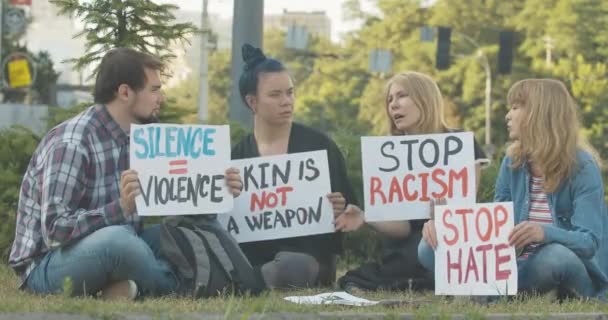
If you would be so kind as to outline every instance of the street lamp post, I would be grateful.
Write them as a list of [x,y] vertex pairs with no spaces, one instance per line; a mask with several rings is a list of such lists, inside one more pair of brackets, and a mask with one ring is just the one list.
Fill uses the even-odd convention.
[[208,4],[208,0],[203,0],[203,4],[201,20],[201,41],[200,48],[201,52],[200,73],[199,79],[198,118],[200,122],[205,122],[208,117],[208,98],[209,94],[208,75],[208,63],[209,35],[210,31],[207,8]]
[[492,159],[495,149],[492,143],[491,136],[491,93],[492,85],[491,70],[489,62],[487,56],[481,48],[481,47],[474,39],[467,35],[462,33],[455,32],[460,36],[474,46],[477,50],[477,54],[480,59],[485,72],[486,77],[485,86],[485,150],[489,159]]

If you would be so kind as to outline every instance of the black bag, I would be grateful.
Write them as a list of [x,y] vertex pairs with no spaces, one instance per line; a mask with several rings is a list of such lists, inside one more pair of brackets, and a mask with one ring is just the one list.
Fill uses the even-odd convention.
[[349,271],[342,277],[338,281],[339,287],[346,291],[356,288],[372,291],[381,290],[391,291],[414,290],[434,290],[434,282],[432,278],[424,275],[399,275],[387,273],[381,264],[373,262],[363,264],[357,268]]
[[234,294],[258,294],[265,289],[264,281],[259,270],[254,270],[234,238],[220,226],[214,216],[172,216],[164,219],[160,227],[160,235],[161,253],[172,265],[179,279],[179,285],[178,294],[196,298],[217,296],[223,293]]

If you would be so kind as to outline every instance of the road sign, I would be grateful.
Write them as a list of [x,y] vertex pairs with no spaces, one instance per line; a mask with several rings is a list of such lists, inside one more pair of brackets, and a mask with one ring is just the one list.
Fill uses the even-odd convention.
[[4,14],[4,24],[5,32],[12,35],[16,35],[20,34],[24,32],[27,24],[25,12],[22,8],[7,8]]

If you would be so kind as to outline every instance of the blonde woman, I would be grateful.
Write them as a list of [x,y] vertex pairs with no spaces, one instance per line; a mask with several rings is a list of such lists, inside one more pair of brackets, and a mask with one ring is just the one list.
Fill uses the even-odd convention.
[[[576,105],[563,83],[549,79],[528,79],[517,82],[509,91],[507,99],[511,108],[506,117],[510,140],[514,141],[507,151],[496,182],[495,201],[513,201],[515,213],[515,226],[509,236],[509,242],[518,250],[518,287],[525,292],[544,293],[557,289],[560,294],[572,293],[580,297],[605,296],[608,280],[606,276],[606,259],[608,255],[608,248],[605,243],[608,221],[604,199],[604,191],[597,153],[579,133],[579,124]],[[427,256],[421,259],[426,267],[432,268],[432,252],[427,251]]]
[[[355,287],[362,287],[366,289],[389,289],[401,286],[431,288],[433,283],[433,275],[426,270],[417,260],[417,247],[423,235],[423,229],[427,220],[369,222],[371,226],[383,235],[383,257],[381,265],[366,264],[357,269],[351,271],[338,282],[342,288]],[[443,98],[438,86],[432,78],[424,74],[410,71],[395,75],[388,82],[385,89],[385,110],[390,127],[390,135],[414,135],[451,132],[456,131],[446,126],[443,115]],[[481,164],[488,161],[481,148],[475,143],[476,174],[478,185],[481,169]],[[359,208],[353,205],[349,205],[345,213],[360,212]],[[360,227],[363,223],[362,218],[360,224],[345,228],[350,230]],[[347,217],[356,216],[363,217],[362,214],[344,216],[344,221]],[[337,217],[337,223],[342,224],[341,217]]]

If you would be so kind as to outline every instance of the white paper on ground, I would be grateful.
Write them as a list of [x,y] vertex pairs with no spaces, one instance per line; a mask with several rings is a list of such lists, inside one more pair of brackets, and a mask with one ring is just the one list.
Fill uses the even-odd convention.
[[374,301],[356,297],[347,293],[342,291],[343,292],[332,292],[324,293],[312,296],[293,296],[285,297],[284,299],[291,302],[301,304],[317,304],[315,305],[330,304],[346,305],[357,306],[362,306],[375,305],[379,303],[379,301]]

